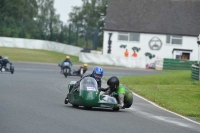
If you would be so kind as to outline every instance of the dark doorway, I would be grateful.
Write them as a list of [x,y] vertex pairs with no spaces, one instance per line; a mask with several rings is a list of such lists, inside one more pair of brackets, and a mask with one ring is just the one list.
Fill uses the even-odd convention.
[[190,58],[190,53],[182,53],[182,59],[185,60],[189,60]]

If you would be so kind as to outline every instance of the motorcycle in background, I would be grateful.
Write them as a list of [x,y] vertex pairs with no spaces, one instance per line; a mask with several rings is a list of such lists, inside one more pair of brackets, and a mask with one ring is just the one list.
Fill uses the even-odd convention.
[[72,74],[69,76],[80,76],[82,78],[84,74],[84,71],[82,67],[81,66],[80,71],[77,71],[73,70]]
[[[65,63],[67,64],[63,64],[66,66],[66,71],[65,68],[62,74],[64,74],[65,77],[70,76],[80,76],[82,78],[84,74],[84,71],[82,67],[81,66],[80,71],[72,70],[72,71],[70,74],[68,62]],[[59,67],[62,67],[61,64],[58,64]]]
[[14,74],[15,69],[14,71],[14,66],[11,62],[10,64],[10,68],[6,68],[3,66],[2,65],[0,62],[0,71],[3,72],[11,72],[9,73]]
[[[64,62],[63,64],[64,70],[63,68],[63,73],[62,73],[65,77],[66,79],[68,75],[69,77],[70,73],[70,66],[69,62]],[[58,66],[62,67],[61,64],[58,64]]]

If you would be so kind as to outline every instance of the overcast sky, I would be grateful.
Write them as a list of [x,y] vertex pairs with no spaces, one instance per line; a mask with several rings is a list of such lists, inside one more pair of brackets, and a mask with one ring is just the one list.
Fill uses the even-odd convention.
[[55,0],[54,5],[54,6],[56,10],[56,14],[60,14],[60,20],[64,22],[66,25],[68,18],[69,20],[69,15],[68,15],[72,10],[72,6],[81,6],[82,4],[82,0]]

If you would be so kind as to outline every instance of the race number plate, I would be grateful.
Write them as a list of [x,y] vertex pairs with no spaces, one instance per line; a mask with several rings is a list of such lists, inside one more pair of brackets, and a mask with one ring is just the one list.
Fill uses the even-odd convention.
[[64,66],[69,66],[69,62],[64,62]]
[[95,91],[97,90],[93,87],[87,87],[87,90],[90,91]]

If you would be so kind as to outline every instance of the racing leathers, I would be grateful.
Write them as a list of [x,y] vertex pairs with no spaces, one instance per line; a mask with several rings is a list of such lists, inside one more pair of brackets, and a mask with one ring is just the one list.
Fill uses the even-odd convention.
[[[63,72],[64,68],[67,68],[65,67],[69,68],[69,72],[71,73],[71,66],[73,66],[72,61],[70,60],[64,59],[61,64],[61,72]],[[65,63],[69,63],[69,66],[65,66]]]
[[0,70],[2,70],[2,68],[6,68],[4,69],[8,70],[7,65],[8,63],[12,63],[7,59],[2,59],[1,62],[1,66]]
[[112,90],[108,88],[104,89],[101,89],[101,91],[105,91],[104,95],[105,94],[106,95],[110,95],[114,92],[116,93],[118,97],[117,96],[118,106],[119,108],[123,108],[124,106],[124,100],[126,99],[126,95],[127,97],[129,92],[126,90],[126,88],[121,84],[120,84],[115,91],[112,91]]
[[80,72],[83,67],[83,75],[87,70],[87,68],[83,66],[79,66],[81,67],[76,71],[74,71],[75,73],[80,74],[82,73]]

